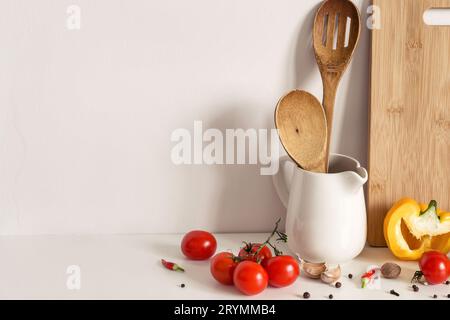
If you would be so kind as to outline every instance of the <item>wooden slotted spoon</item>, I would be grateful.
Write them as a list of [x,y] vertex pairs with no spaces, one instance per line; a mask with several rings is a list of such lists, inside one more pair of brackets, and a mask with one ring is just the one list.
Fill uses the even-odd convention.
[[279,132],[280,139],[286,151],[296,164],[305,170],[324,173],[326,169],[325,155],[327,136],[327,129],[324,111],[319,101],[312,95],[306,91],[295,90],[283,97],[278,103],[275,112],[275,125]]
[[317,11],[315,18],[313,32],[313,45],[316,58],[322,78],[323,86],[323,106],[326,114],[328,135],[326,151],[326,162],[328,168],[328,161],[331,138],[334,108],[336,93],[340,80],[350,62],[358,42],[361,28],[360,23],[360,13],[356,6],[349,0],[326,0]]

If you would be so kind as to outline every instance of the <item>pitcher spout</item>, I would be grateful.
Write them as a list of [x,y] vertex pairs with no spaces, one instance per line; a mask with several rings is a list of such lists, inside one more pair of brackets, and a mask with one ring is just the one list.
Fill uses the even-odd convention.
[[357,167],[355,171],[356,174],[357,172],[357,179],[360,186],[362,186],[367,182],[368,178],[368,173],[366,169],[362,167]]
[[355,192],[359,191],[362,186],[367,182],[368,178],[368,174],[366,169],[362,167],[358,166],[354,171],[350,171],[348,172],[349,180],[350,180],[349,187]]

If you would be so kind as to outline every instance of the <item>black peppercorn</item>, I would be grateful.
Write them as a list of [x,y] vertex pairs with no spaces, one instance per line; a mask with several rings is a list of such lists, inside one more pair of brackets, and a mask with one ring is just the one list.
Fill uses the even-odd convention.
[[331,293],[328,297],[329,299],[333,299],[333,295]]
[[304,292],[303,297],[305,299],[309,299],[310,297],[310,293],[308,292]]
[[348,278],[351,279],[353,278],[353,276],[350,272],[350,274],[348,274]]
[[418,292],[419,291],[419,287],[417,285],[413,285],[412,287],[414,292]]
[[181,288],[184,288],[185,286],[184,282],[183,284],[180,285]]
[[435,294],[433,296],[434,299],[437,299],[438,296]]
[[448,279],[445,283],[446,285],[450,285],[450,281]]
[[448,293],[447,298],[450,298],[450,294],[449,295]]
[[339,282],[336,282],[335,287],[337,288],[339,288],[343,285]]

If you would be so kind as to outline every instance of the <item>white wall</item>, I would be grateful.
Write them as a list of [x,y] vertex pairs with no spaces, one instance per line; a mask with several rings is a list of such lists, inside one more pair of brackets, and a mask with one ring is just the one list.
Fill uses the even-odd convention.
[[[268,231],[278,216],[284,215],[284,210],[276,195],[269,176],[260,176],[258,165],[200,166],[175,166],[171,161],[171,133],[178,128],[192,129],[194,120],[202,120],[205,127],[224,128],[273,128],[273,109],[280,96],[294,88],[308,89],[321,100],[322,90],[320,77],[313,55],[310,38],[314,13],[320,0],[76,0],[0,0],[0,234],[182,232],[192,228],[205,228],[214,231]],[[338,93],[334,131],[333,150],[353,156],[366,163],[368,90],[369,32],[364,26],[359,49]],[[81,7],[81,30],[67,30],[67,8],[71,3]],[[364,25],[368,0],[359,0]]]

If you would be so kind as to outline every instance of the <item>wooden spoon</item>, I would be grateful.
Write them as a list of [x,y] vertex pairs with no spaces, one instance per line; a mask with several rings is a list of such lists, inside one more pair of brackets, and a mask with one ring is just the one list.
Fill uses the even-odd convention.
[[323,104],[325,111],[327,122],[328,137],[326,151],[326,162],[328,168],[328,161],[333,119],[333,115],[336,93],[341,78],[350,62],[358,42],[361,28],[360,23],[360,13],[356,6],[349,0],[326,0],[317,11],[315,18],[313,32],[313,44],[316,58],[322,78],[323,84]]
[[275,125],[279,132],[280,139],[286,151],[296,164],[307,171],[320,172],[326,172],[325,154],[327,137],[327,130],[325,114],[320,102],[312,95],[308,92],[296,90],[291,92],[285,96],[279,101],[275,111]]

